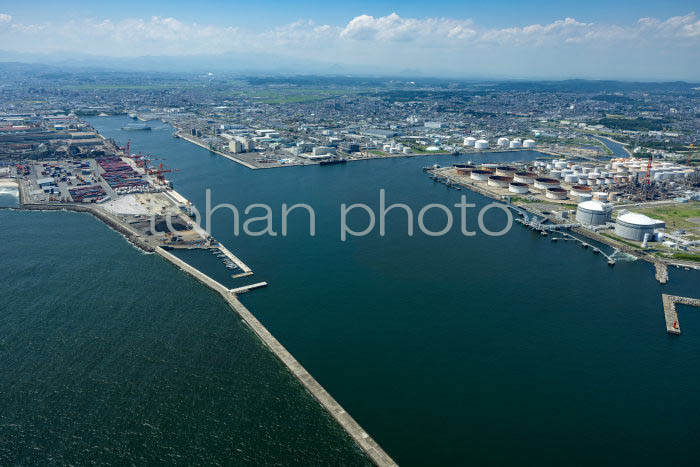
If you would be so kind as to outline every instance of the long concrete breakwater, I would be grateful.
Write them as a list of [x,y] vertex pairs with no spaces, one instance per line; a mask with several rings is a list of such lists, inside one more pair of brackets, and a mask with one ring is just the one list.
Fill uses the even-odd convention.
[[670,295],[666,294],[662,294],[662,299],[667,332],[671,334],[680,335],[681,333],[676,306],[678,304],[700,307],[700,299]]
[[339,424],[366,454],[373,463],[378,466],[397,466],[393,460],[371,437],[310,374],[238,299],[235,292],[239,289],[229,289],[162,248],[157,247],[155,252],[213,290],[219,293],[228,304],[270,350],[291,372],[303,386]]

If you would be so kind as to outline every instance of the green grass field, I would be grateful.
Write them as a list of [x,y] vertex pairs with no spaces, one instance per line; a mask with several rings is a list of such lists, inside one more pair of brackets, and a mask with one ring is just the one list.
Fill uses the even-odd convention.
[[689,202],[684,204],[679,204],[671,206],[665,206],[649,208],[634,209],[634,212],[638,212],[646,215],[652,218],[663,220],[667,224],[666,228],[669,230],[680,229],[700,229],[700,224],[689,220],[690,219],[700,219],[700,202]]

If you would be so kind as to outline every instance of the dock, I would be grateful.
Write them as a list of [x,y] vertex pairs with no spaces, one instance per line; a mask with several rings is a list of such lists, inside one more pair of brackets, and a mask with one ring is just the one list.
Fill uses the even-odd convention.
[[224,157],[228,159],[246,167],[247,168],[255,170],[259,168],[240,159],[211,148],[200,142],[183,133],[178,134],[182,139],[216,154]]
[[261,282],[253,284],[252,284],[232,289],[229,290],[229,293],[234,294],[238,294],[250,291],[257,288],[265,287],[269,284],[266,282]]
[[252,274],[252,270],[229,250],[220,243],[215,247],[222,253],[230,260],[240,268],[243,273],[247,273]]
[[[270,350],[291,372],[304,387],[349,435],[368,457],[373,464],[380,467],[392,467],[398,465],[373,439],[311,375],[238,299],[236,294],[221,284],[162,248],[157,247],[155,252],[213,290],[219,293],[234,311],[250,328]],[[260,286],[267,283],[259,283],[247,287],[247,291]]]
[[677,335],[681,334],[677,311],[676,308],[676,304],[690,305],[691,306],[700,307],[700,299],[691,298],[671,295],[666,294],[662,294],[662,299],[667,332],[671,334]]

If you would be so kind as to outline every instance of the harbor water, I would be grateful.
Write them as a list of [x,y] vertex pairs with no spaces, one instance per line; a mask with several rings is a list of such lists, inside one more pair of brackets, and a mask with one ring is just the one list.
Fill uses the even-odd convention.
[[[700,436],[694,426],[700,415],[700,400],[694,393],[700,381],[700,311],[679,306],[683,336],[668,336],[665,329],[660,293],[699,296],[700,274],[671,268],[669,285],[657,284],[652,265],[641,261],[619,261],[615,267],[575,242],[554,242],[516,224],[507,235],[463,237],[458,227],[441,237],[407,233],[405,212],[396,210],[387,215],[386,237],[377,232],[340,241],[340,204],[365,203],[378,212],[379,190],[385,189],[388,203],[405,203],[417,212],[428,203],[456,204],[463,195],[479,209],[492,201],[465,189],[458,191],[430,180],[420,167],[437,163],[512,161],[538,157],[529,151],[371,160],[331,166],[296,167],[253,171],[172,136],[172,127],[151,121],[152,132],[122,131],[126,116],[89,119],[101,133],[146,154],[152,154],[179,171],[168,174],[178,192],[203,208],[206,188],[211,190],[213,203],[233,203],[242,214],[247,205],[263,202],[275,210],[275,229],[278,233],[281,204],[308,203],[316,212],[316,235],[308,235],[308,217],[301,212],[289,216],[288,236],[235,236],[230,211],[216,211],[212,233],[255,271],[254,280],[269,282],[269,287],[240,296],[245,305],[400,465],[521,465],[524,461],[548,465],[659,465],[673,459],[693,459]],[[50,287],[65,271],[63,263],[34,261],[31,269],[5,266],[16,278],[41,288],[43,300],[30,308],[33,321],[51,320],[15,331],[17,342],[42,342],[47,356],[50,350],[41,333],[52,333],[63,346],[72,347],[77,337],[100,331],[71,361],[22,360],[10,369],[27,380],[52,367],[56,384],[34,382],[45,392],[57,391],[62,398],[51,409],[65,408],[56,420],[78,420],[88,433],[100,434],[103,410],[126,425],[140,423],[143,414],[114,409],[129,403],[177,421],[157,426],[172,455],[206,455],[198,436],[252,446],[259,440],[259,455],[281,460],[284,449],[292,451],[292,461],[336,465],[360,462],[353,445],[328,420],[253,337],[215,295],[157,257],[143,255],[91,217],[65,213],[10,213],[22,234],[2,242],[20,264],[30,255],[41,258],[45,241],[67,254],[66,265],[80,255],[105,268],[104,276],[87,271],[66,280],[80,287],[57,292]],[[2,393],[14,395],[14,423],[36,424],[48,409],[8,385]],[[250,408],[251,398],[231,396],[239,385],[253,391],[261,384],[265,389],[258,404],[269,410]],[[37,297],[12,284],[6,292],[24,307]],[[256,427],[254,431],[222,429],[240,413]],[[435,231],[444,226],[444,214],[430,210],[424,222]],[[486,225],[500,230],[504,216],[495,209],[486,216]],[[116,336],[133,344],[132,352],[114,352]],[[84,372],[106,383],[117,395],[93,382],[80,385]],[[150,355],[157,343],[168,344],[168,358]],[[204,394],[181,376],[196,371]],[[361,212],[349,218],[356,231],[368,222]],[[160,411],[146,402],[157,395],[169,403]],[[58,444],[66,434],[58,425],[47,436]],[[157,369],[179,375],[160,386]],[[71,317],[71,304],[86,302],[81,316]],[[309,429],[295,429],[302,406]],[[192,425],[192,437],[184,442],[186,429],[177,414]],[[61,382],[59,371],[65,366],[76,369]],[[214,405],[222,411],[197,410],[197,403]],[[131,445],[131,454],[149,455],[146,449]],[[469,230],[476,230],[475,213],[468,220]],[[156,285],[144,278],[152,268]],[[113,361],[123,359],[123,370]]]

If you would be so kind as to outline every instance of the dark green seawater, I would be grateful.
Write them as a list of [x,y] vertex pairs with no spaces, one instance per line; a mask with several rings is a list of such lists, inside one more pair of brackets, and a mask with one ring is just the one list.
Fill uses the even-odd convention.
[[126,240],[89,215],[75,213],[0,211],[0,255],[3,275],[0,300],[0,466],[27,465],[369,465],[361,451],[217,295],[156,255],[147,255],[132,247]]
[[[231,213],[223,210],[214,213],[213,234],[256,271],[253,279],[269,281],[270,287],[242,295],[243,302],[400,465],[641,465],[695,465],[700,417],[700,311],[681,306],[682,337],[666,335],[660,293],[700,296],[700,274],[672,268],[670,284],[656,284],[652,266],[643,262],[620,262],[611,269],[602,258],[570,242],[553,243],[516,224],[505,237],[463,237],[457,227],[444,237],[407,236],[405,214],[393,210],[387,217],[387,236],[372,235],[340,242],[340,203],[364,202],[377,209],[380,187],[386,190],[388,203],[403,202],[417,210],[428,203],[455,204],[463,194],[480,208],[491,201],[467,190],[457,191],[431,181],[419,168],[435,163],[521,160],[538,156],[532,152],[460,156],[434,156],[355,162],[342,165],[252,171],[172,136],[172,127],[154,123],[152,132],[121,132],[126,117],[90,119],[97,129],[123,144],[131,138],[133,150],[167,158],[166,164],[182,170],[171,174],[177,190],[204,210],[206,188],[212,189],[213,203],[232,203],[242,212],[251,203],[268,203],[275,211],[275,230],[279,232],[280,204],[309,203],[316,211],[316,236],[308,236],[308,219],[301,213],[291,215],[288,236],[235,237]],[[187,346],[173,345],[171,370],[188,369],[190,353],[213,345],[205,332],[221,331],[221,340],[249,338],[215,296],[156,257],[141,255],[109,230],[98,240],[116,253],[105,261],[98,247],[95,262],[106,268],[143,260],[157,264],[169,294],[141,279],[140,275],[116,273],[107,282],[93,272],[83,279],[81,298],[91,300],[106,329],[124,324],[144,300],[169,300],[158,307],[158,316],[169,325],[156,326],[145,317],[119,336],[123,339],[161,340],[174,333],[189,335]],[[168,388],[169,416],[190,418],[191,430],[177,453],[189,453],[191,439],[221,428],[188,406],[188,385],[176,380]],[[268,454],[283,463],[292,462],[278,454],[294,445],[297,423],[290,415],[269,435],[274,447],[262,444],[260,456]],[[334,464],[348,464],[357,459],[342,436],[330,429],[323,432],[321,447],[296,441],[319,456],[340,450]],[[262,433],[268,433],[265,412],[253,412],[247,400],[221,400],[232,392],[227,381],[222,390],[203,395],[202,400],[247,413]],[[229,362],[243,384],[256,386],[263,363],[275,359],[248,341],[253,350],[248,365]],[[72,237],[58,220],[46,234],[57,249],[76,242],[98,241],[79,231],[95,220],[82,216]],[[285,400],[306,401],[307,397],[279,371],[277,379],[264,378],[269,390]],[[142,298],[122,313],[115,313],[94,297],[120,297],[138,292]],[[112,375],[116,384],[141,384],[148,365],[134,358],[124,360],[135,376]],[[16,274],[40,288],[57,266],[51,262]],[[24,218],[21,243],[41,257],[31,218]],[[436,231],[445,224],[441,213],[431,211],[425,222]],[[497,231],[503,224],[503,215],[495,211],[486,216],[486,224]],[[111,345],[91,346],[95,358],[113,358]],[[122,397],[126,404],[147,404],[142,390]],[[81,425],[87,430],[102,430],[98,416]],[[71,321],[77,332],[88,332],[84,318]],[[365,226],[364,214],[350,217],[356,230]],[[31,327],[22,330],[24,340],[39,341]],[[81,409],[64,414],[65,421],[80,420]],[[211,358],[226,358],[231,350],[217,349]],[[126,423],[135,423],[131,413],[119,411]],[[200,370],[203,376],[218,372],[211,365]],[[247,440],[243,429],[229,439]],[[82,389],[81,378],[70,378],[70,384]],[[32,379],[32,370],[22,367],[21,376]],[[187,311],[201,301],[207,302],[188,316]],[[16,406],[30,411],[30,398]],[[472,231],[476,224],[473,209],[468,224]],[[5,245],[16,257],[24,250]],[[54,368],[57,375],[65,371],[63,362]],[[316,414],[317,429],[327,419]],[[41,302],[37,309],[48,313],[49,306]],[[284,418],[273,408],[267,416]],[[104,438],[89,445],[103,447]],[[104,322],[111,313],[121,318]],[[38,418],[45,410],[31,409]],[[193,326],[204,334],[193,335]],[[23,291],[11,288],[11,296]]]

